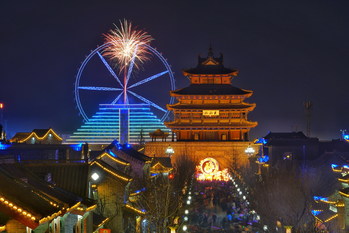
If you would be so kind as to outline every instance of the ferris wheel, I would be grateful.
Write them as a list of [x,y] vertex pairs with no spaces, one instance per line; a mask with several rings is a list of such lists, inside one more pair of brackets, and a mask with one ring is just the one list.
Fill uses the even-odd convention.
[[[82,63],[76,76],[74,92],[76,104],[80,114],[85,121],[89,121],[89,114],[87,109],[91,108],[90,103],[82,100],[86,96],[107,93],[111,94],[113,97],[98,104],[113,104],[124,105],[126,109],[130,104],[139,103],[146,104],[151,107],[162,122],[168,117],[169,113],[164,104],[174,104],[174,98],[169,95],[169,90],[175,90],[175,81],[173,73],[170,66],[164,57],[154,48],[147,44],[139,45],[147,50],[151,58],[141,69],[135,69],[135,58],[131,59],[130,63],[125,71],[121,72],[122,67],[110,63],[103,55],[103,51],[113,45],[109,42],[98,47],[89,54]],[[105,72],[98,72],[92,75],[93,78],[86,77],[91,70],[91,63],[100,63]],[[109,79],[108,85],[101,84],[101,80],[110,78],[113,79],[111,83]]]

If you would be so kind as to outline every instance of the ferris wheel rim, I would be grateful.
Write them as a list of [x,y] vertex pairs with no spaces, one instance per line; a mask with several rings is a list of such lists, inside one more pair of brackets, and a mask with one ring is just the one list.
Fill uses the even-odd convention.
[[[80,80],[83,72],[86,66],[92,58],[102,50],[112,44],[113,43],[109,42],[103,44],[90,52],[79,67],[78,72],[76,76],[74,92],[76,105],[80,114],[86,122],[90,120],[89,119],[83,107],[81,102],[79,90],[80,84]],[[156,55],[156,56],[165,67],[168,72],[167,73],[169,77],[170,83],[170,89],[171,91],[175,90],[175,80],[174,75],[170,66],[165,58],[163,57],[161,53],[151,46],[147,44],[142,45],[142,46],[146,46],[152,53]],[[170,112],[169,110],[165,110],[167,111],[162,115],[161,119],[160,117],[161,122],[164,122],[168,116]],[[174,102],[174,97],[170,96],[169,100],[169,104],[173,104]],[[108,66],[107,69],[109,69]]]

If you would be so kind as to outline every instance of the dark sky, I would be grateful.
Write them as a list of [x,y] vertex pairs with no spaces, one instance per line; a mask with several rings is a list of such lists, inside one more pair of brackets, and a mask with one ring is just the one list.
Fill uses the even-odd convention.
[[[339,129],[349,129],[349,99],[346,95],[349,85],[348,73],[349,51],[349,2],[345,0],[274,0],[180,1],[118,1],[114,0],[76,1],[13,1],[5,0],[0,2],[0,101],[6,104],[4,115],[9,136],[19,131],[30,131],[35,128],[43,128],[52,127],[60,133],[72,132],[81,125],[82,118],[78,114],[74,102],[73,85],[78,68],[90,51],[103,43],[102,34],[107,32],[121,19],[127,18],[150,34],[156,39],[150,44],[159,50],[168,60],[175,74],[177,87],[181,88],[188,85],[188,81],[182,76],[181,69],[197,66],[197,54],[206,55],[209,44],[212,43],[215,54],[224,53],[224,66],[241,70],[239,76],[232,81],[234,86],[255,91],[254,95],[246,101],[256,103],[257,107],[250,115],[250,119],[260,122],[258,127],[252,130],[252,137],[262,137],[270,131],[305,131],[305,115],[303,103],[306,99],[313,101],[312,122],[312,135],[322,139],[339,138]],[[156,87],[149,92],[156,92]]]

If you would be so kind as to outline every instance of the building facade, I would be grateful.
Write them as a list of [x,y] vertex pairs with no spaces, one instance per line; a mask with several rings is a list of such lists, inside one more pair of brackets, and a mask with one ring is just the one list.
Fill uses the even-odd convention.
[[176,135],[178,141],[248,141],[248,134],[251,128],[257,127],[257,122],[252,122],[248,120],[248,113],[254,109],[256,105],[244,102],[245,99],[251,96],[254,92],[234,87],[231,83],[233,78],[237,76],[239,70],[225,68],[223,64],[223,56],[214,57],[212,50],[210,47],[207,58],[199,58],[197,67],[185,70],[183,74],[190,79],[190,86],[170,92],[170,95],[176,98],[179,102],[166,107],[174,113],[174,121],[165,123]]

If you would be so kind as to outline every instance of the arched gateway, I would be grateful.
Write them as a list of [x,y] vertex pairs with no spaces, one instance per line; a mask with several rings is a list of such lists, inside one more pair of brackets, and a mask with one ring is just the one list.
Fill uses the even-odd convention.
[[[178,102],[174,104],[167,105],[167,108],[173,112],[174,120],[170,122],[165,122],[165,125],[175,133],[177,141],[167,142],[147,142],[145,150],[145,154],[149,156],[166,156],[166,148],[170,146],[174,149],[173,156],[175,160],[179,156],[188,156],[199,162],[209,157],[217,161],[220,167],[223,169],[233,166],[239,167],[245,165],[248,161],[247,157],[244,151],[249,146],[254,146],[248,140],[248,136],[250,129],[257,126],[257,122],[252,122],[248,120],[248,113],[254,109],[256,105],[244,102],[245,99],[251,96],[254,92],[236,87],[231,84],[233,78],[238,75],[238,70],[226,68],[223,64],[223,56],[214,57],[213,54],[211,47],[206,58],[199,57],[198,64],[195,68],[184,70],[183,74],[190,79],[190,86],[170,92],[170,95],[176,98]],[[256,147],[254,151],[258,151]]]

